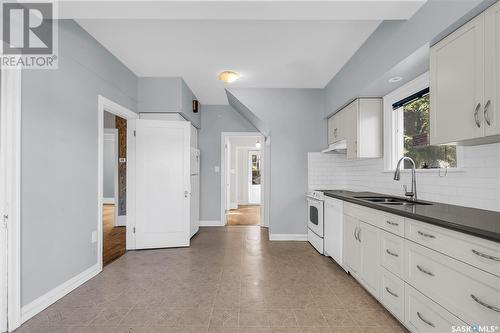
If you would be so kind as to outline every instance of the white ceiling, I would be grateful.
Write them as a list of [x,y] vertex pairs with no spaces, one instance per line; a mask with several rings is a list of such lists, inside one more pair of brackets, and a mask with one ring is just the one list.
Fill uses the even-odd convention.
[[[309,19],[322,11],[314,12],[314,5],[305,14],[308,19],[300,19],[300,11],[289,10],[291,4],[299,4],[304,1],[257,1],[254,5],[270,4],[281,6],[283,15],[279,17],[275,14],[261,15],[256,11],[249,11],[245,19],[229,20],[225,10],[200,12],[191,16],[180,10],[166,18],[156,19],[145,19],[139,17],[147,17],[158,5],[185,5],[186,1],[154,1],[142,2],[143,8],[137,11],[136,19],[129,10],[121,12],[119,5],[113,19],[103,18],[80,18],[76,21],[137,75],[143,77],[183,77],[202,104],[228,104],[223,83],[217,80],[217,74],[224,70],[234,70],[242,75],[241,79],[229,86],[241,88],[251,87],[268,88],[323,88],[378,26],[384,17],[380,10],[373,14],[359,6],[376,3],[385,8],[387,17],[409,18],[424,2],[411,0],[391,0],[381,1],[369,0],[331,1],[323,0],[309,3],[337,4],[339,9],[344,11],[349,20]],[[234,11],[239,1],[193,1],[201,5],[234,4],[227,7],[229,12]],[[60,11],[66,17],[78,17],[77,13],[71,14],[72,6]],[[90,12],[80,9],[80,17],[91,17]],[[356,14],[346,3],[358,5]],[[69,1],[79,6],[83,5],[78,1]],[[103,10],[101,16],[112,15]],[[103,1],[109,5],[112,1]],[[128,4],[137,3],[129,0]],[[294,14],[296,19],[290,19]]]

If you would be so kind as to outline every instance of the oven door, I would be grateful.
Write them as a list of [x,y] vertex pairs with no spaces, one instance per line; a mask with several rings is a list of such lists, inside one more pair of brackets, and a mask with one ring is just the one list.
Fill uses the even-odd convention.
[[308,214],[307,212],[308,218],[308,228],[316,234],[322,238],[323,238],[324,229],[323,228],[323,201],[317,200],[309,197],[307,198],[308,206],[307,204]]

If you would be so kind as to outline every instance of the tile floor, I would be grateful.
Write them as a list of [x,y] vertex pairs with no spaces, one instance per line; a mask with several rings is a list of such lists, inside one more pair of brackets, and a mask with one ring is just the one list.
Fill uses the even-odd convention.
[[149,333],[210,332],[258,333],[361,332],[405,332],[404,328],[347,274],[327,258],[320,255],[306,242],[268,242],[267,231],[256,226],[233,226],[224,228],[202,228],[198,235],[194,237],[190,248],[138,251],[128,252],[105,268],[103,272],[26,323],[15,332],[59,333],[90,332],[106,333],[145,332]]

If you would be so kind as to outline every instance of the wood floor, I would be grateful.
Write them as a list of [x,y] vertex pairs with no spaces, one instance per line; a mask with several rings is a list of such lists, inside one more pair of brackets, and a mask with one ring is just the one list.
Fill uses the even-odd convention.
[[260,205],[239,205],[237,209],[228,211],[227,218],[228,225],[260,225]]
[[103,264],[104,266],[110,263],[121,256],[126,253],[126,227],[115,227],[114,223],[115,213],[115,205],[111,204],[105,204],[103,208]]

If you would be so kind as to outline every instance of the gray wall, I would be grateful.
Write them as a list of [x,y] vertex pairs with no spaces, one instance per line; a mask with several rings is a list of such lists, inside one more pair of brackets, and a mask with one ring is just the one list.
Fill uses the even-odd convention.
[[65,20],[59,22],[59,69],[23,71],[22,84],[22,168],[21,172],[22,182],[21,193],[22,199],[21,242],[21,290],[22,306],[27,304],[97,263],[97,244],[91,244],[91,232],[97,230],[97,142],[98,124],[97,101],[99,94],[136,111],[137,77],[74,22]]
[[318,151],[326,145],[326,122],[322,121],[324,110],[324,97],[322,89],[230,89],[229,93],[256,116],[264,127],[269,128],[271,141],[270,152],[271,181],[270,206],[270,228],[272,234],[306,234],[307,228],[306,224],[307,220],[305,200],[305,193],[307,189],[307,152]]
[[221,132],[255,132],[258,130],[230,106],[226,105],[221,106],[213,105],[204,105],[201,114],[201,121],[203,126],[199,132],[199,145],[201,152],[201,185],[200,220],[217,221],[221,220],[220,210],[221,206],[220,198],[221,194],[221,174],[214,171],[215,165],[220,167],[221,159]]
[[201,128],[201,117],[200,113],[193,113],[192,108],[192,102],[196,97],[187,85],[182,78],[170,77],[172,78],[149,77],[144,78],[139,78],[138,83],[138,111],[144,113],[180,113],[183,117],[192,122],[195,127]]
[[[326,100],[325,116],[332,114],[342,106],[360,95],[366,86],[378,79],[425,44],[430,42],[458,20],[483,2],[482,0],[430,0],[408,21],[386,21],[382,23],[325,88]],[[407,78],[405,82],[400,82],[400,86],[411,79]],[[391,89],[395,89],[399,86],[393,85]],[[488,0],[484,2],[492,2]]]

